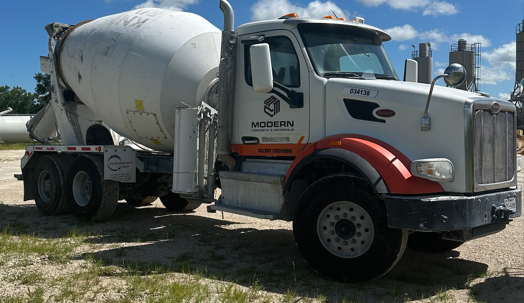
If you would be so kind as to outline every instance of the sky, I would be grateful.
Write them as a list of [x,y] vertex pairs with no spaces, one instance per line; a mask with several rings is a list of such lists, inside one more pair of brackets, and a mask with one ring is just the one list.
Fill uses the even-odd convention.
[[[329,1],[287,0],[229,0],[235,12],[235,27],[253,21],[277,18],[288,13],[295,12],[301,17],[318,18],[335,13],[339,17],[345,17],[349,20],[356,16],[365,18],[365,23],[385,30],[392,36],[392,40],[384,44],[398,74],[402,78],[405,59],[410,59],[414,44],[417,50],[419,43],[431,42],[434,64],[434,76],[443,72],[449,62],[449,53],[452,44],[457,44],[459,39],[466,39],[468,43],[481,43],[481,73],[480,90],[488,93],[492,96],[507,100],[514,87],[515,79],[516,38],[515,31],[516,27],[524,19],[524,0],[487,1],[483,0],[442,1],[438,0],[333,0]],[[0,15],[0,31],[2,38],[0,45],[0,85],[19,86],[33,93],[37,82],[33,78],[40,70],[39,56],[46,56],[48,52],[48,36],[44,28],[46,24],[56,22],[75,24],[84,21],[143,7],[158,7],[180,11],[187,11],[201,15],[220,29],[223,27],[223,15],[219,8],[219,0],[16,0],[3,0]],[[437,85],[444,85],[444,80],[438,80]]]

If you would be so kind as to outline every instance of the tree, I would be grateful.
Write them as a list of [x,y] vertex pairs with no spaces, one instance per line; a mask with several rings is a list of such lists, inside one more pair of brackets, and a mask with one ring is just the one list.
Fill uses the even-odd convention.
[[37,100],[39,104],[44,106],[49,103],[51,99],[51,95],[49,91],[48,92],[48,87],[50,87],[50,76],[46,74],[41,73],[37,73],[34,77],[37,83],[35,88],[35,92],[37,95]]
[[7,86],[0,86],[0,110],[5,110],[10,107],[14,110],[10,114],[33,114],[39,111],[44,105],[37,104],[37,95],[33,93],[28,92],[24,89],[18,86],[11,88]]

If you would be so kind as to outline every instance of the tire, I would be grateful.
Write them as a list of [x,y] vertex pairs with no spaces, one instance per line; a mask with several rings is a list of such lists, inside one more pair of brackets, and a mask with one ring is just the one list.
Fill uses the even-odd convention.
[[158,197],[154,196],[148,196],[142,199],[129,198],[129,197],[125,199],[127,203],[131,205],[136,207],[149,205],[153,203]]
[[68,202],[72,213],[79,219],[87,221],[101,221],[109,218],[117,207],[119,194],[119,182],[103,180],[103,163],[101,158],[93,155],[83,155],[78,157],[72,162],[71,167],[67,176],[67,186],[66,184]]
[[162,197],[160,197],[162,203],[168,210],[176,212],[189,212],[197,208],[202,204],[200,203],[194,202],[190,202],[185,199],[180,197],[179,195],[172,192],[169,192],[168,194]]
[[396,265],[403,253],[407,244],[408,234],[407,230],[394,229],[388,228],[387,215],[384,203],[373,194],[360,185],[361,180],[352,176],[342,175],[326,176],[315,182],[302,194],[295,211],[293,223],[293,230],[296,243],[300,252],[313,269],[323,275],[332,279],[344,282],[363,282],[376,279],[384,275]]
[[53,155],[51,156],[45,156],[39,159],[34,171],[34,175],[35,201],[37,208],[45,215],[52,216],[67,213],[69,210],[65,188],[66,184],[67,173],[72,161],[70,157],[65,155]]
[[463,244],[464,242],[448,240],[442,238],[441,234],[437,233],[429,232],[416,232],[409,235],[407,246],[416,251],[432,253],[440,253],[450,251],[457,248]]

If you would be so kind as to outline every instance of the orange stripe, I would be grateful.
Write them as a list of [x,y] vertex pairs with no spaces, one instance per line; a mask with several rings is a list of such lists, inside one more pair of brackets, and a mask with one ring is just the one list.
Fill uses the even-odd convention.
[[298,142],[297,143],[299,146],[301,144],[304,138],[304,136],[301,136]]

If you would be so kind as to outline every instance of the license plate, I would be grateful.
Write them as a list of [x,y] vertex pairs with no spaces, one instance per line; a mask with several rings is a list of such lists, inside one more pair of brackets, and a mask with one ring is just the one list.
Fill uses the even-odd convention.
[[508,198],[510,199],[505,199],[504,202],[506,208],[512,210],[512,211],[516,211],[516,202],[515,198]]

